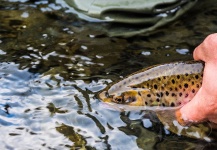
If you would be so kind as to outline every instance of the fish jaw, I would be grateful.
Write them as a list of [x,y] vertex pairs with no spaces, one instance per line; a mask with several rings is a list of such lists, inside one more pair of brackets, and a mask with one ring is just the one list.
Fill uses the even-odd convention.
[[98,98],[99,96],[99,100],[100,98],[103,102],[108,103],[112,103],[113,98],[107,96],[108,94],[108,92],[106,91],[101,91],[103,92],[99,93]]

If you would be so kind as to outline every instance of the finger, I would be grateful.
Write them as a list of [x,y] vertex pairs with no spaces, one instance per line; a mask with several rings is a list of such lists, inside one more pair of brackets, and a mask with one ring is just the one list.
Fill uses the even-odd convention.
[[187,126],[191,124],[192,122],[184,120],[182,117],[180,110],[177,110],[175,113],[176,119],[180,125],[185,126]]
[[193,56],[194,60],[201,60],[205,61],[204,48],[203,44],[205,43],[202,43],[198,46],[197,46],[193,52]]
[[215,61],[213,60],[217,61],[216,44],[217,46],[217,33],[213,34],[212,34],[206,37],[204,41],[197,47],[195,49],[193,53],[193,56],[195,60],[202,60],[206,62]]

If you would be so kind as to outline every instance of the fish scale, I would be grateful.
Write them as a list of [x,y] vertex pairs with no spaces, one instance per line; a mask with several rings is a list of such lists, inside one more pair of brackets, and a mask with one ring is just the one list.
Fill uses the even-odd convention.
[[201,86],[201,82],[196,82],[196,84],[195,85],[195,80],[202,80],[202,73],[200,76],[196,74],[190,74],[192,75],[185,74],[187,75],[179,76],[173,76],[165,77],[165,76],[150,80],[137,85],[135,85],[131,86],[135,89],[138,88],[148,89],[151,91],[149,92],[140,92],[140,93],[143,97],[143,99],[145,103],[145,105],[154,106],[158,105],[159,106],[177,106],[183,103],[185,98],[186,100],[184,101],[190,101],[193,96],[194,96]]
[[190,101],[198,91],[202,84],[203,71],[204,67],[204,63],[200,61],[189,61],[187,62],[177,62],[166,64],[157,65],[143,69],[133,74],[128,76],[119,82],[115,83],[99,94],[100,99],[105,102],[123,104],[135,106],[165,106],[169,107],[178,106],[186,103]]

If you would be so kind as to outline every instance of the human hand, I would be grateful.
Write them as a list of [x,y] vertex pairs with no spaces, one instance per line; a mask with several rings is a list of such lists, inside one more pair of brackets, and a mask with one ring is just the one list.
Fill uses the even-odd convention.
[[199,46],[195,48],[193,55],[194,59],[197,60],[201,60],[205,62],[205,65],[203,77],[202,86],[192,100],[177,111],[176,112],[176,116],[179,123],[184,125],[189,123],[190,122],[200,122],[205,121],[207,120],[212,122],[217,123],[217,33],[208,36]]

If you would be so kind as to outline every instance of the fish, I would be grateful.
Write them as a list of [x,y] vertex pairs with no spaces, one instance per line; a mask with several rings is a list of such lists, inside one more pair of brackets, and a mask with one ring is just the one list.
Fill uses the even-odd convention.
[[103,91],[98,95],[101,100],[106,103],[121,104],[131,106],[146,106],[153,107],[151,106],[166,107],[174,107],[181,106],[189,102],[196,94],[202,85],[203,72],[205,63],[201,61],[178,61],[180,62],[175,62],[163,64],[156,65],[146,68],[136,72],[117,82],[109,86]]
[[213,129],[217,129],[217,125],[214,125],[210,122],[203,122],[192,124],[186,126],[182,126],[176,119],[175,112],[192,99],[200,89],[202,85],[203,74],[205,63],[201,61],[193,61],[182,61],[156,65],[145,68],[130,75],[121,80],[110,85],[98,94],[98,98],[105,104],[107,104],[116,110],[125,111],[140,110],[155,113],[159,120],[164,126],[168,130],[176,134],[198,139],[204,140],[210,142],[216,140],[216,135],[212,133]]

